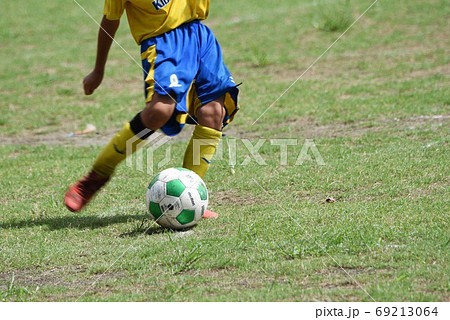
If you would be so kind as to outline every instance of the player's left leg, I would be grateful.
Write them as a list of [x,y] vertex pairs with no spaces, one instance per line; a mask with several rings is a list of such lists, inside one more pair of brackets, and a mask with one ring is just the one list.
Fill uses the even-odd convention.
[[[197,173],[200,177],[204,177],[210,165],[211,160],[214,154],[222,136],[223,121],[226,114],[223,96],[200,107],[197,111],[197,118],[198,124],[195,128],[192,136],[185,153],[183,167],[191,170]],[[214,218],[218,217],[218,214],[210,210],[206,210],[202,218]]]
[[221,97],[200,107],[197,111],[197,116],[198,124],[195,128],[192,136],[185,153],[183,167],[191,170],[197,173],[200,177],[204,177],[209,167],[210,163],[222,136],[223,119],[224,119],[226,113],[224,105],[224,97]]

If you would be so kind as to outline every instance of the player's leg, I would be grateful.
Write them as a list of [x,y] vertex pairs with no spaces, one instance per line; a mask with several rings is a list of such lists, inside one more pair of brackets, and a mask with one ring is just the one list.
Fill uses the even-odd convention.
[[99,189],[103,187],[107,182],[118,164],[128,156],[127,151],[132,153],[136,151],[138,145],[155,131],[162,127],[170,119],[175,107],[175,103],[170,96],[165,96],[155,93],[151,101],[147,103],[145,109],[139,113],[118,132],[103,149],[98,156],[89,174],[70,187],[65,196],[65,203],[68,209],[72,211],[79,211],[86,205]]
[[209,167],[210,163],[222,136],[223,119],[224,119],[226,113],[224,105],[224,97],[221,97],[200,107],[197,111],[197,116],[198,124],[195,128],[192,136],[185,153],[183,167],[191,170],[197,173],[200,177],[204,177]]
[[[224,97],[222,97],[206,104],[197,109],[197,118],[198,124],[194,129],[193,134],[185,152],[183,167],[193,171],[203,178],[209,168],[211,160],[214,154],[222,136],[223,121],[226,113],[224,103]],[[210,210],[206,210],[204,213],[203,218],[217,218],[218,214]]]
[[108,177],[112,175],[116,166],[127,157],[127,141],[130,145],[128,148],[133,154],[136,150],[136,146],[154,132],[160,128],[168,121],[172,114],[176,104],[170,96],[165,96],[155,93],[151,101],[147,103],[145,109],[134,117],[133,120],[126,124],[106,146],[99,155],[93,166],[93,170],[101,177]]
[[224,103],[224,96],[221,97],[206,104],[202,106],[197,110],[197,114],[198,124],[221,132],[223,127],[223,121],[226,114]]
[[[222,128],[232,121],[235,114],[239,108],[237,102],[238,90],[231,74],[223,61],[221,48],[210,29],[198,22],[197,37],[201,42],[199,57],[199,69],[196,75],[194,102],[201,101],[201,107],[194,103],[189,104],[195,108],[189,112],[197,118],[198,124],[194,130],[193,135],[186,150],[184,161],[184,167],[191,169],[202,177],[206,174],[213,156],[222,136]],[[216,213],[206,210],[203,217],[218,217]]]
[[151,101],[147,105],[145,109],[141,113],[141,119],[143,127],[147,128],[153,131],[160,129],[171,117],[174,111],[176,103],[175,99],[169,95],[161,95],[155,92]]
[[[230,122],[233,118],[238,109],[237,100],[238,90],[231,74],[224,63],[220,46],[210,29],[198,22],[197,27],[197,38],[201,40],[202,45],[199,55],[199,69],[196,75],[195,87],[195,93],[191,102],[189,112],[195,116],[198,122],[185,154],[184,163],[184,167],[192,170],[203,178],[209,167],[210,162],[222,135],[222,128]],[[201,102],[199,106],[197,101]]]

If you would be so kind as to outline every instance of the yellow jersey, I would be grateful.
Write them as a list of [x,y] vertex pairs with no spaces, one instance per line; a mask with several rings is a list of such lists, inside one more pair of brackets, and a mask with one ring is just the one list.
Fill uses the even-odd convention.
[[107,20],[119,20],[125,10],[132,35],[139,45],[144,40],[164,33],[174,29],[184,23],[196,20],[202,20],[207,18],[209,11],[210,0],[105,0],[104,13]]

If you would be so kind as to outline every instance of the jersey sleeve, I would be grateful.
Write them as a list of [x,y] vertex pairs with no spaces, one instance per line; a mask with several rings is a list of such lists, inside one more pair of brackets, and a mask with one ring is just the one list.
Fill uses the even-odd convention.
[[125,9],[125,2],[128,0],[105,0],[104,10],[103,13],[106,17],[106,19],[111,20],[119,20],[121,17]]

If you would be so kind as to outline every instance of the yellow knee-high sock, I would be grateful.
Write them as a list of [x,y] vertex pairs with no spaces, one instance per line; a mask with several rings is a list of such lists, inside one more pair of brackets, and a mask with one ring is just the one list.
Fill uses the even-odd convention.
[[126,158],[127,154],[127,141],[130,141],[131,152],[135,152],[138,144],[143,141],[137,137],[130,127],[130,123],[126,123],[122,129],[115,135],[103,149],[97,158],[93,166],[93,170],[101,177],[107,177],[111,175],[114,171],[117,165]]
[[209,168],[210,162],[214,154],[222,136],[222,132],[217,130],[200,125],[197,125],[194,130],[190,141],[185,153],[183,167],[191,170],[198,174],[202,179]]

